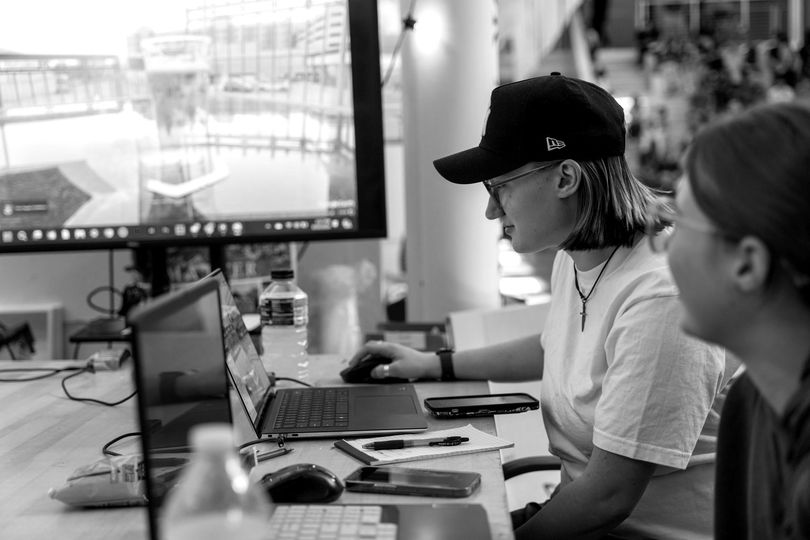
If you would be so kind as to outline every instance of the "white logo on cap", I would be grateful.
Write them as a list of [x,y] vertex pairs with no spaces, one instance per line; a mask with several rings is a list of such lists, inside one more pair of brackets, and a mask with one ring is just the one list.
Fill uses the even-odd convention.
[[567,145],[563,141],[550,137],[546,137],[547,147],[548,151],[556,150],[564,148]]
[[486,129],[488,121],[489,116],[492,108],[488,108],[484,119],[484,124],[483,124],[481,137],[483,138],[486,134]]

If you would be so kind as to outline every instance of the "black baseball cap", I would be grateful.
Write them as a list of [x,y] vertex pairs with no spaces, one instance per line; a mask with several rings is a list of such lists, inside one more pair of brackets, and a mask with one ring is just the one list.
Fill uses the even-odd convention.
[[480,143],[476,147],[438,159],[433,162],[437,170],[445,179],[457,184],[471,184],[496,177],[531,162],[551,161],[571,158],[583,160],[623,155],[625,150],[625,125],[623,109],[607,91],[592,83],[553,72],[547,76],[541,76],[499,86],[492,91],[489,109]]

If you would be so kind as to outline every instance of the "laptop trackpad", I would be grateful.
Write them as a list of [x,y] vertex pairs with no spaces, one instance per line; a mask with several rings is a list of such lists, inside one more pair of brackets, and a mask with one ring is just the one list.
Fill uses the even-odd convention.
[[353,412],[354,418],[361,418],[365,416],[378,417],[380,413],[399,415],[412,414],[417,412],[415,404],[412,398],[406,395],[400,396],[393,396],[389,395],[375,396],[372,395],[368,396],[357,396],[354,400],[354,407]]
[[437,540],[491,540],[490,527],[485,510],[478,504],[436,504],[434,505],[397,505],[399,529],[397,537],[402,539]]

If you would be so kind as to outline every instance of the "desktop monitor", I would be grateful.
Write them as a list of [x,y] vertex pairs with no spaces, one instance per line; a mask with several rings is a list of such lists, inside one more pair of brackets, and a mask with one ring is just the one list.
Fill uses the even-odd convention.
[[45,24],[41,3],[22,4],[0,24],[0,252],[156,247],[385,237],[386,229],[380,63],[376,0],[280,0],[215,2],[210,0],[131,3],[136,9],[84,0],[67,3],[51,1],[59,24]]

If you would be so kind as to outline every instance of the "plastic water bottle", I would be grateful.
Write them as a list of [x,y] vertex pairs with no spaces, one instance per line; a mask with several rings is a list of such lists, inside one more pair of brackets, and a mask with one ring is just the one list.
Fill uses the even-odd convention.
[[194,452],[190,462],[183,472],[177,484],[167,497],[163,519],[164,540],[218,540],[232,538],[242,540],[258,540],[267,538],[268,521],[272,515],[274,507],[268,496],[262,488],[251,482],[235,450],[232,425],[211,423],[198,425],[192,429],[190,436]]
[[272,270],[271,275],[272,281],[260,296],[259,301],[262,330],[262,361],[268,372],[275,371],[296,365],[298,379],[305,381],[309,378],[309,362],[307,353],[308,337],[307,331],[308,319],[308,295],[294,283],[294,271],[289,270]]

